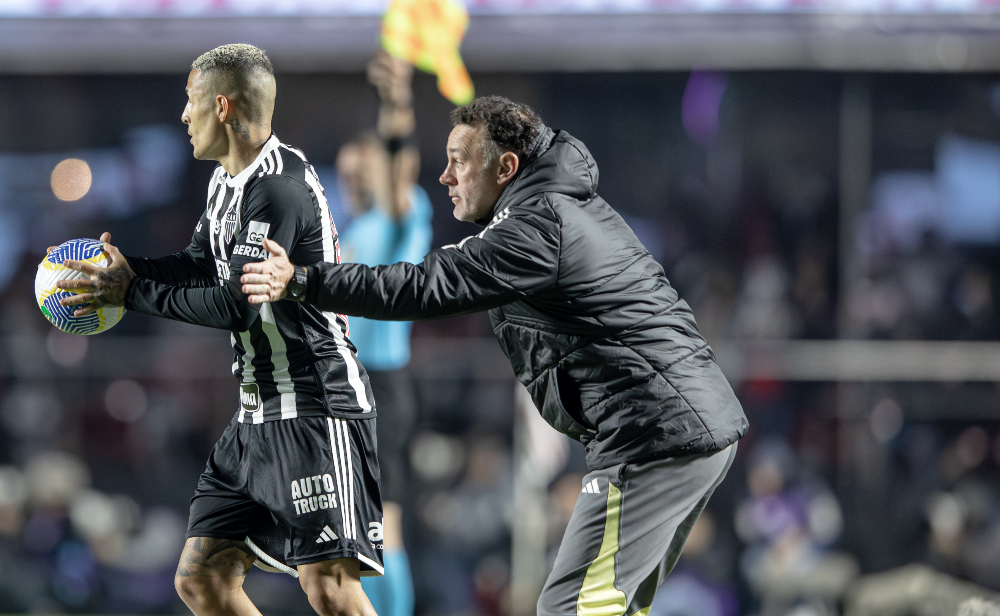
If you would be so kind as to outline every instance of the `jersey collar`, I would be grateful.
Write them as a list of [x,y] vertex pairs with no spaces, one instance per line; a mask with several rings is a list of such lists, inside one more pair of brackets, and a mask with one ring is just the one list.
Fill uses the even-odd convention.
[[226,184],[230,187],[236,187],[244,185],[254,173],[258,171],[266,157],[277,148],[280,143],[276,135],[273,133],[263,147],[253,163],[235,176],[227,177]]

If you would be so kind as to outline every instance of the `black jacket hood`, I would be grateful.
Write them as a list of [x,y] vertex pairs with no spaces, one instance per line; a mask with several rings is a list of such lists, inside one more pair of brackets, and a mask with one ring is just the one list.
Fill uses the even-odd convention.
[[596,195],[598,183],[598,167],[589,151],[583,143],[562,130],[554,130],[544,125],[525,158],[520,172],[501,194],[488,216],[476,221],[477,225],[486,226],[498,212],[509,205],[519,203],[540,193],[550,192],[559,193],[582,201],[590,199]]

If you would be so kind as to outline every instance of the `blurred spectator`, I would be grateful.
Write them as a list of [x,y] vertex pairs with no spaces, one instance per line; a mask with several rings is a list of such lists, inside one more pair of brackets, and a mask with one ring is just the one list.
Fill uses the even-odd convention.
[[509,546],[509,525],[512,471],[508,447],[496,437],[473,433],[469,440],[463,476],[453,488],[442,490],[430,496],[421,509],[421,517],[425,525],[435,533],[436,540],[423,557],[434,570],[425,572],[425,579],[438,589],[440,604],[433,607],[435,613],[450,614],[473,613],[495,615],[499,613],[509,573],[506,554]]
[[690,534],[681,557],[671,574],[657,592],[648,616],[737,616],[739,607],[735,587],[728,578],[728,571],[720,561],[716,522],[711,510],[705,510],[697,521]]
[[799,471],[800,467],[791,450],[782,441],[762,441],[751,451],[747,479],[748,496],[738,508],[735,521],[737,533],[747,546],[741,559],[740,570],[760,601],[760,615],[765,616],[785,616],[801,603],[817,614],[830,614],[852,580],[858,573],[858,565],[852,556],[830,549],[843,530],[843,519],[839,502],[821,482]]

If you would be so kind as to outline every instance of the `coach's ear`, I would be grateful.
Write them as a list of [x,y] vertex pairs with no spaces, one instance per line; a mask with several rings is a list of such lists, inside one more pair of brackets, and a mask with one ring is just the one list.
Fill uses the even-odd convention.
[[509,151],[502,153],[498,160],[496,182],[501,187],[506,187],[516,176],[519,169],[519,157],[514,153]]

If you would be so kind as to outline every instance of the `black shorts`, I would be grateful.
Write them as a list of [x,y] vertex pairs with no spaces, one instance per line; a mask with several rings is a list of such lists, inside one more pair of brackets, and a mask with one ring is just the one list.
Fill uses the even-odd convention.
[[377,425],[378,455],[380,464],[382,495],[384,501],[407,502],[406,491],[409,484],[409,445],[417,410],[413,383],[408,370],[404,369],[389,371],[367,370],[379,418]]
[[294,566],[350,556],[361,561],[361,575],[382,575],[382,510],[376,452],[375,419],[343,419],[327,417],[302,417],[255,424],[232,421],[214,447],[192,498],[187,536],[246,541],[265,565],[295,575]]

